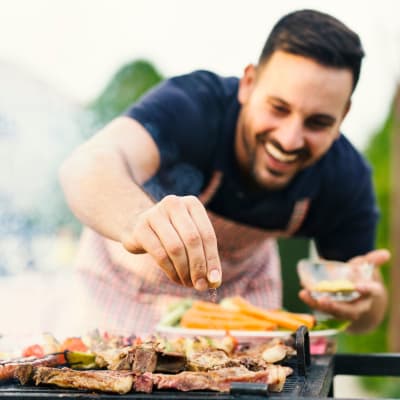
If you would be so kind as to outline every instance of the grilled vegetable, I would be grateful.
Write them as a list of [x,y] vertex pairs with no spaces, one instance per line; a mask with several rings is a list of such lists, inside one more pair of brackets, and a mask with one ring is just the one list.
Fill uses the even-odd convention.
[[70,337],[65,339],[61,345],[60,351],[61,350],[62,351],[66,350],[80,352],[86,352],[88,349],[80,337]]
[[182,317],[185,312],[192,306],[193,300],[191,299],[184,299],[180,301],[179,301],[171,306],[170,307],[168,313],[164,315],[164,316],[159,323],[160,326],[177,326]]
[[75,351],[69,351],[67,350],[64,352],[65,358],[70,367],[76,369],[95,369],[99,367],[96,363],[95,360],[95,355],[93,354]]

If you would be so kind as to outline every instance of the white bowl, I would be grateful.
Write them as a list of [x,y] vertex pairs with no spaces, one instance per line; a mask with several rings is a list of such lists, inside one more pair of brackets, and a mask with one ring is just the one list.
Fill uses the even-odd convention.
[[301,284],[310,291],[312,297],[316,298],[327,297],[336,301],[351,301],[359,297],[360,293],[356,289],[357,284],[371,280],[374,265],[367,263],[357,264],[353,264],[335,261],[302,259],[298,262],[297,269]]

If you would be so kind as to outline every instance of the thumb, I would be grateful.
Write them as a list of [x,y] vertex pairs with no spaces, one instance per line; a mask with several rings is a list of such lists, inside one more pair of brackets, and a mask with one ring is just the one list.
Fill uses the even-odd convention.
[[125,249],[129,252],[135,254],[142,254],[146,253],[146,251],[143,246],[142,243],[137,240],[133,234],[128,235],[125,235],[121,241],[122,244]]
[[390,258],[390,252],[386,249],[378,249],[371,251],[363,255],[357,256],[349,260],[348,263],[356,265],[364,263],[369,263],[374,265],[375,266],[379,266],[387,262]]
[[390,252],[386,249],[378,249],[370,252],[365,255],[365,261],[372,264],[376,266],[379,266],[389,261],[389,260],[391,256]]

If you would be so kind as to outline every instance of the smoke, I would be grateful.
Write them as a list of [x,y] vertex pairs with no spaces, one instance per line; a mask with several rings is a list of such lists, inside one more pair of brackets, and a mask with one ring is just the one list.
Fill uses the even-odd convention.
[[86,293],[74,276],[72,267],[77,248],[78,235],[81,227],[68,208],[58,181],[58,169],[65,157],[94,130],[93,116],[65,97],[20,70],[0,62],[0,275],[0,311],[2,318],[0,334],[8,334],[15,340],[10,344],[3,338],[0,342],[0,348],[9,351],[13,342],[20,350],[22,337],[26,337],[26,345],[34,343],[32,335],[47,331],[60,335],[80,335],[87,331],[88,323],[95,324],[96,308],[90,303]]
[[[0,275],[23,271],[27,268],[33,269],[42,268],[52,251],[51,240],[61,237],[67,239],[67,231],[71,240],[75,239],[80,229],[80,225],[75,219],[66,204],[57,177],[59,165],[62,161],[83,139],[85,130],[89,129],[90,117],[81,107],[34,78],[8,64],[0,63],[0,233]],[[50,242],[43,246],[45,239]]]

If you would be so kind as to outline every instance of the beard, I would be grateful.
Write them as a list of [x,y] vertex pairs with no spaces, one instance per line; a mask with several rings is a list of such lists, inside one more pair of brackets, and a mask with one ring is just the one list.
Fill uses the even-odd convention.
[[[256,189],[278,190],[282,189],[288,185],[301,168],[311,157],[310,151],[304,146],[289,152],[284,149],[277,140],[270,138],[270,132],[263,132],[256,135],[254,144],[249,143],[244,134],[243,143],[248,158],[247,181],[249,187]],[[294,157],[292,161],[285,163],[288,165],[293,164],[293,169],[290,173],[271,168],[268,164],[261,165],[261,161],[259,161],[257,151],[265,152],[266,145],[272,146],[284,156],[289,157]],[[273,156],[268,152],[269,158]]]

